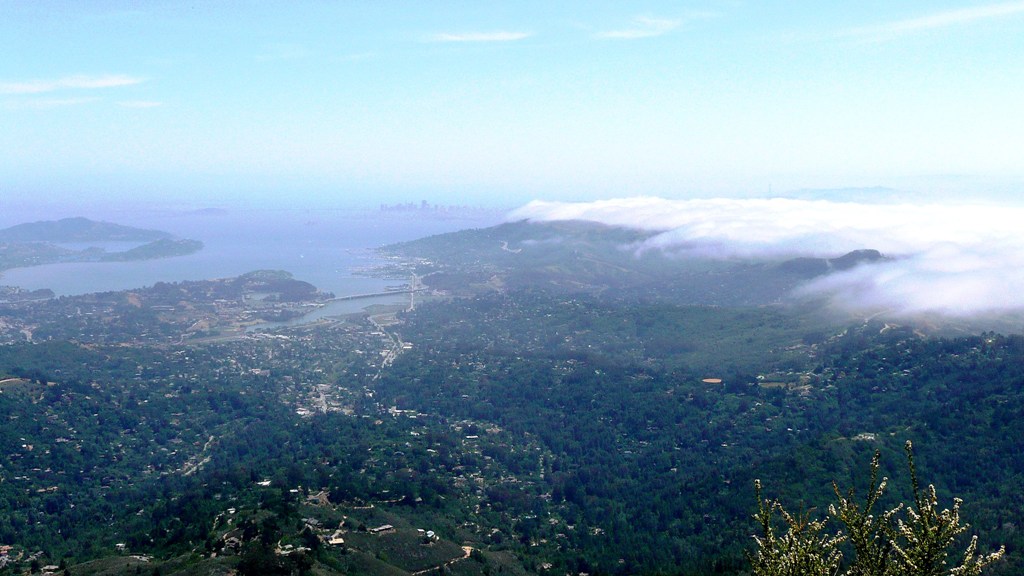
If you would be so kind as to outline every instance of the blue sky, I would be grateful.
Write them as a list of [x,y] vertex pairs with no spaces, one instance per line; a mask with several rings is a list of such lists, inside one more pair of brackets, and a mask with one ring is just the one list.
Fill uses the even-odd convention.
[[827,1],[409,2],[354,0],[343,2],[62,2],[0,0],[0,198],[28,201],[42,197],[73,202],[130,198],[244,202],[300,198],[315,204],[363,205],[423,200],[511,207],[533,199],[582,200],[647,195],[670,198],[759,196],[809,188],[887,187],[927,195],[1011,195],[1024,180],[1024,1]]

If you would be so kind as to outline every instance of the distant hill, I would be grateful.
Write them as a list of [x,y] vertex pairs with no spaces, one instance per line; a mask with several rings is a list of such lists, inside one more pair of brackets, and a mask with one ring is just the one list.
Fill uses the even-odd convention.
[[678,304],[735,306],[773,304],[787,299],[797,287],[811,278],[886,259],[879,251],[870,249],[858,250],[831,258],[761,259],[717,259],[646,248],[644,242],[657,233],[579,221],[534,222],[520,221],[483,229],[461,231],[385,247],[386,254],[416,259],[416,273],[422,275],[427,286],[460,294],[491,290],[525,288],[550,290],[562,293],[583,293],[625,300],[654,300]]
[[0,230],[0,242],[79,242],[102,241],[130,241],[149,242],[173,237],[168,232],[138,228],[107,222],[91,220],[82,216],[62,219],[19,224]]
[[[196,240],[175,238],[168,232],[138,228],[108,222],[94,221],[81,216],[53,221],[41,221],[21,224],[0,230],[0,270],[22,267],[71,262],[105,262],[155,259],[186,255],[203,249],[203,242]],[[140,244],[125,250],[109,252],[101,245],[84,249],[74,249],[60,244],[67,243],[93,243],[100,244],[106,242],[136,242]]]
[[804,257],[787,260],[779,265],[778,269],[785,272],[810,277],[826,274],[830,272],[847,270],[861,264],[889,260],[878,251],[871,249],[863,249],[850,252],[837,258],[820,258]]
[[125,251],[108,254],[104,256],[103,261],[123,261],[153,259],[185,255],[196,252],[203,248],[203,242],[196,240],[162,238]]

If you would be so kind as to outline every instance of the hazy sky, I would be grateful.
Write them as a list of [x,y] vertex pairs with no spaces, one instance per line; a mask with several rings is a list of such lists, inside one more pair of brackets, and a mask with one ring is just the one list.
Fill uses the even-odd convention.
[[666,197],[759,196],[799,189],[882,186],[925,193],[1006,194],[1024,179],[1024,1],[766,1],[407,2],[352,0],[341,2],[153,2],[0,0],[0,197],[11,201],[45,196],[60,199],[173,197],[273,198],[286,193],[322,202],[367,203],[425,200],[512,206],[532,199],[575,200],[650,195]]

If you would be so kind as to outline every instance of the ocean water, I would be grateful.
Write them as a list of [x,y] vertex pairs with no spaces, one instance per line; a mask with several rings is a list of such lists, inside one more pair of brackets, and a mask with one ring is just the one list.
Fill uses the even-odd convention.
[[[12,269],[0,273],[0,284],[32,289],[50,288],[59,296],[132,289],[157,283],[230,277],[260,269],[287,270],[297,279],[307,281],[338,296],[378,292],[397,281],[356,275],[355,270],[381,263],[372,250],[383,245],[464,229],[490,226],[501,222],[502,214],[498,212],[468,212],[444,215],[425,211],[393,212],[347,209],[252,209],[214,210],[125,210],[83,215],[88,217],[137,227],[163,230],[182,238],[198,239],[204,242],[204,249],[192,255],[149,261],[58,264]],[[7,213],[0,227],[43,219],[27,214]],[[360,300],[352,303],[356,310],[374,302]],[[123,250],[125,245],[107,246],[107,250]]]

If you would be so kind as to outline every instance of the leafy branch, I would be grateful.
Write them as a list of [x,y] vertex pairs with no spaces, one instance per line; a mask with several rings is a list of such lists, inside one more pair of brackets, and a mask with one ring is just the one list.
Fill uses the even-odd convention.
[[[950,549],[970,525],[961,523],[959,512],[962,501],[954,498],[953,507],[940,510],[934,485],[921,488],[914,463],[912,443],[908,441],[905,446],[914,497],[913,506],[901,504],[876,516],[876,508],[889,479],[878,477],[880,454],[877,450],[870,464],[870,484],[863,503],[858,502],[852,489],[844,493],[833,483],[837,502],[829,506],[829,518],[811,521],[809,514],[793,516],[776,500],[763,499],[760,480],[754,481],[759,509],[753,518],[759,523],[761,534],[753,537],[758,547],[747,555],[755,576],[837,575],[848,576],[979,576],[984,568],[1002,557],[1006,548],[979,557],[976,536],[972,537],[959,564],[951,568],[946,564]],[[839,547],[846,540],[852,545],[854,556],[844,572],[840,572],[843,554]],[[824,534],[825,526],[831,518],[843,525],[834,535]],[[774,518],[776,513],[782,519],[781,523]]]

